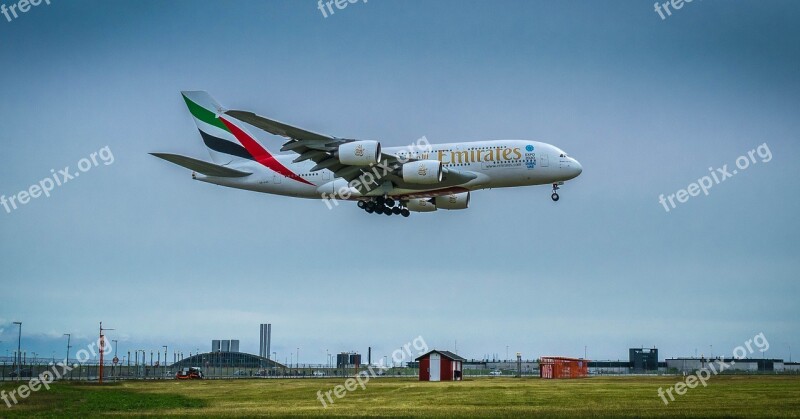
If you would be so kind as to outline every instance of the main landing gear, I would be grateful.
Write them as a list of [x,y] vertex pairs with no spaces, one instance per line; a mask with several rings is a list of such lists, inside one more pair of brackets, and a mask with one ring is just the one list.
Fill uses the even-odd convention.
[[404,217],[409,217],[411,212],[407,209],[402,201],[398,202],[389,197],[378,197],[367,201],[358,201],[358,207],[365,210],[368,213],[384,214],[388,216],[395,215],[401,215]]
[[557,192],[557,191],[559,188],[558,184],[553,183],[555,184],[551,185],[553,186],[553,191],[551,197],[551,199],[555,202],[557,202],[559,200],[559,196]]

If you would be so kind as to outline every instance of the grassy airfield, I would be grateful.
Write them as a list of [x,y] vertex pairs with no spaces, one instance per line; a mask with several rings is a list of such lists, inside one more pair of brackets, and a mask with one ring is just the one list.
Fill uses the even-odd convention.
[[[40,390],[11,408],[0,403],[0,417],[81,417],[101,415],[126,416],[177,416],[220,417],[285,416],[499,417],[541,416],[556,417],[592,416],[601,417],[800,417],[800,376],[720,376],[710,378],[708,386],[691,389],[666,407],[657,394],[658,387],[667,388],[675,384],[680,377],[598,377],[576,380],[543,380],[536,378],[477,378],[455,383],[425,383],[410,379],[380,378],[369,381],[364,389],[358,387],[338,399],[331,393],[335,403],[325,408],[317,398],[317,391],[325,392],[345,383],[343,379],[259,379],[180,381],[132,381],[100,385],[62,382],[52,384],[50,391]],[[15,383],[0,383],[0,390],[9,391],[16,388]]]

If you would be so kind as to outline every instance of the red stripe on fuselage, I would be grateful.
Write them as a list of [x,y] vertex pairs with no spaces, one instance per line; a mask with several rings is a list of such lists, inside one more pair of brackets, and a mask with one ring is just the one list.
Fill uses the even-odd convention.
[[312,183],[294,173],[278,161],[264,148],[254,139],[241,129],[220,116],[219,119],[223,122],[247,151],[257,162],[274,171],[287,177],[306,184],[314,186]]

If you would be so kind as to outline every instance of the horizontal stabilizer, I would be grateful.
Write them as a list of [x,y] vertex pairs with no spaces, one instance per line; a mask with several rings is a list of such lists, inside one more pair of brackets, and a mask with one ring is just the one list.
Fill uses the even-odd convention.
[[207,176],[218,177],[245,177],[250,175],[253,173],[244,172],[215,164],[180,155],[161,153],[149,153],[152,155],[178,165],[202,174]]

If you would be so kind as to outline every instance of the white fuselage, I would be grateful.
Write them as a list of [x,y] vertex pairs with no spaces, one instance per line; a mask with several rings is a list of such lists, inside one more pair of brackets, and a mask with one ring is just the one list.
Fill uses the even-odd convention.
[[[440,160],[446,170],[477,174],[476,178],[465,183],[445,188],[434,185],[427,188],[422,184],[411,189],[400,189],[382,190],[376,194],[401,197],[432,196],[447,193],[486,189],[559,183],[577,177],[582,171],[581,165],[558,148],[549,144],[534,141],[514,140],[497,140],[442,144],[430,144],[424,150],[405,147],[385,147],[384,153],[421,160]],[[198,180],[224,186],[272,194],[306,198],[324,198],[326,194],[331,194],[347,183],[344,179],[337,179],[331,170],[324,169],[312,172],[315,163],[309,160],[297,163],[292,163],[297,154],[281,154],[273,157],[297,175],[297,179],[274,172],[256,161],[239,160],[227,166],[253,175],[240,178],[224,178],[195,175]],[[360,195],[354,194],[350,199],[358,199]]]

